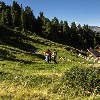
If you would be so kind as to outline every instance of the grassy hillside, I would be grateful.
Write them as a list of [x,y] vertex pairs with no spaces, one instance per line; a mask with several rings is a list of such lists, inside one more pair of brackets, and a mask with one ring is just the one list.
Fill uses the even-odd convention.
[[[100,93],[96,92],[91,92],[88,90],[83,91],[81,86],[77,88],[72,88],[68,85],[68,87],[64,84],[68,81],[66,77],[67,70],[68,71],[70,75],[70,70],[72,70],[73,74],[75,72],[71,69],[74,68],[78,68],[77,67],[85,69],[90,67],[90,62],[88,62],[84,59],[80,57],[78,57],[78,54],[81,53],[80,51],[72,47],[71,47],[53,42],[49,40],[42,38],[38,36],[34,33],[28,32],[30,31],[23,32],[16,29],[11,29],[4,26],[0,26],[0,99],[3,100],[99,100],[100,98]],[[52,60],[49,64],[45,62],[45,58],[44,53],[49,48],[52,52],[54,48],[58,51],[57,60],[58,64],[53,64]],[[99,67],[98,66],[97,71],[99,74],[98,70],[100,71]],[[91,67],[93,67],[93,64],[91,64]],[[99,85],[97,85],[99,89],[100,89]],[[36,52],[34,54],[33,50],[34,51]],[[79,88],[80,90],[80,95],[79,92]],[[67,94],[66,90],[67,91],[69,92]]]

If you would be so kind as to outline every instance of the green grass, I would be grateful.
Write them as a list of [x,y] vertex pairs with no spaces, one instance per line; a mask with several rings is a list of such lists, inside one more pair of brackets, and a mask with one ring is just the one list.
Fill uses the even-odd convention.
[[[81,95],[82,96],[75,95],[71,95],[76,93],[76,92],[75,88],[74,91],[71,87],[69,93],[62,94],[62,92],[61,90],[61,94],[52,92],[52,91],[56,89],[55,87],[59,87],[59,83],[66,70],[70,70],[72,68],[76,66],[83,67],[81,68],[89,67],[89,62],[88,62],[84,59],[77,56],[77,55],[80,51],[72,47],[71,47],[53,42],[49,40],[47,40],[38,36],[33,33],[29,32],[27,32],[27,37],[25,33],[19,33],[21,32],[18,33],[22,35],[21,40],[18,41],[25,44],[26,45],[21,45],[20,43],[20,47],[16,42],[11,43],[11,41],[7,40],[5,41],[3,36],[2,42],[3,40],[4,44],[0,44],[0,99],[3,100],[99,100],[100,98],[100,96],[95,94],[90,94],[89,96],[85,96]],[[53,64],[53,61],[52,61],[48,64],[45,62],[44,57],[44,52],[48,49],[50,49],[52,52],[54,48],[55,49],[58,51],[57,60],[58,64]],[[33,46],[36,51],[36,54],[31,52]],[[63,89],[65,85],[61,85],[63,86],[59,89]],[[79,87],[79,89],[83,89],[81,88]]]

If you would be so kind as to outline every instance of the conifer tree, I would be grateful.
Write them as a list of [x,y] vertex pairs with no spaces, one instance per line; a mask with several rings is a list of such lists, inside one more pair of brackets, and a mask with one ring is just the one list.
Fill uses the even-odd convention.
[[44,26],[43,24],[46,22],[42,20],[44,20],[43,12],[40,11],[39,15],[37,19],[37,33],[41,36],[43,36],[43,32]]
[[71,25],[70,32],[71,40],[71,44],[76,45],[77,41],[77,31],[76,33],[77,28],[75,22],[72,22]]
[[12,4],[11,10],[12,20],[13,26],[18,27],[22,26],[21,25],[21,7],[16,3],[18,2],[13,1],[13,6]]
[[59,33],[63,34],[63,21],[61,20],[59,24],[60,28],[59,26]]
[[23,9],[21,11],[21,26],[24,31],[26,27],[26,22],[25,13]]
[[2,15],[1,20],[3,24],[5,24],[5,20],[4,13],[4,8],[2,11]]
[[67,21],[64,21],[63,26],[63,32],[67,40],[70,36],[69,33],[70,29],[68,25]]
[[7,25],[11,25],[11,14],[9,9],[7,7],[4,13],[5,24]]
[[52,20],[52,23],[51,21],[53,28],[53,40],[57,42],[58,40],[58,35],[59,25],[59,21],[55,16]]
[[84,39],[83,38],[83,30],[80,24],[77,26],[77,28],[78,40],[79,43],[82,43]]
[[35,18],[35,15],[34,17],[33,12],[30,7],[26,6],[28,7],[25,7],[25,11],[26,23],[26,27],[27,29],[32,31],[33,29],[33,25],[34,23],[33,22]]
[[83,35],[84,34],[83,38],[84,36],[85,44],[86,48],[88,48],[92,47],[93,49],[94,45],[94,34],[92,30],[90,29],[88,25],[84,25],[83,28],[83,33],[84,31]]
[[5,11],[6,5],[3,1],[1,2],[0,0],[0,13],[2,13],[3,8]]

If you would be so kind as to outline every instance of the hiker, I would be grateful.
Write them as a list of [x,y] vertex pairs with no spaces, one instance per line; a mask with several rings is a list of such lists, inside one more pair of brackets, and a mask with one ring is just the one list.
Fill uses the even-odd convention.
[[57,51],[54,49],[52,56],[54,63],[55,64],[57,64],[56,58],[57,56]]
[[49,53],[49,60],[51,63],[51,51],[49,50],[48,49]]
[[51,60],[50,57],[50,50],[48,49],[45,53],[45,59],[48,64],[50,60]]

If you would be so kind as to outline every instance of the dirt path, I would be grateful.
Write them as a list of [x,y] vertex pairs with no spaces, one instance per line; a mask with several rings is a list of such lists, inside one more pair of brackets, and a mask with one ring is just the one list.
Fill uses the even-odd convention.
[[100,67],[100,64],[93,64],[94,67]]
[[100,67],[100,64],[96,64],[98,63],[94,64],[87,64],[90,66],[96,67]]

